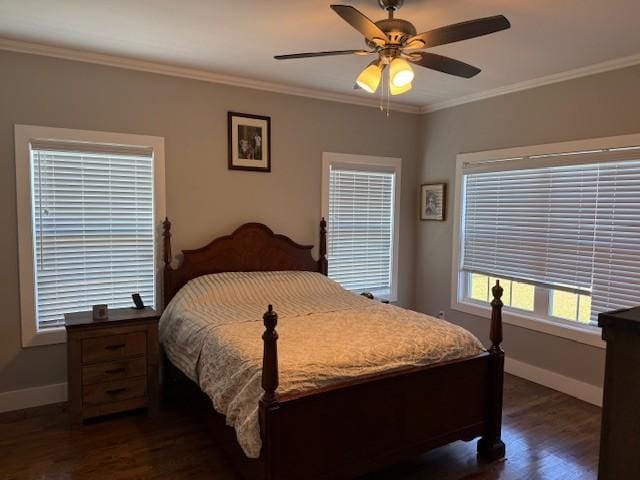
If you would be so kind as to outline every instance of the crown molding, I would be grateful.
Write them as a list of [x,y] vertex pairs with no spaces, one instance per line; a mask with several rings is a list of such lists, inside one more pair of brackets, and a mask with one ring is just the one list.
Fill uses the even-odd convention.
[[420,107],[420,113],[428,113],[481,100],[513,93],[574,79],[611,71],[640,64],[640,54],[637,54],[595,64],[588,66],[534,79],[521,82],[481,92],[463,96],[458,98]]
[[[291,95],[368,107],[379,108],[378,100],[359,97],[351,95],[306,88],[296,87],[278,83],[222,74],[198,69],[182,67],[118,56],[60,47],[4,38],[0,38],[0,50],[4,50],[58,58],[159,74],[192,79],[208,82],[277,93]],[[415,114],[421,113],[421,106],[394,103],[389,104],[390,109],[399,112]]]

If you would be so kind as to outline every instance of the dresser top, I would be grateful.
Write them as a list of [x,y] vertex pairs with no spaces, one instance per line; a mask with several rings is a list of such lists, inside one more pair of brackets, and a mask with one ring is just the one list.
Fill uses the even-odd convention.
[[107,325],[119,322],[150,320],[155,320],[160,317],[160,313],[150,307],[146,307],[143,309],[128,308],[108,309],[108,318],[104,320],[93,320],[93,316],[92,311],[72,313],[65,314],[65,326],[68,328],[83,326]]
[[603,327],[618,326],[632,329],[640,331],[640,306],[632,308],[603,313],[598,316],[598,326]]

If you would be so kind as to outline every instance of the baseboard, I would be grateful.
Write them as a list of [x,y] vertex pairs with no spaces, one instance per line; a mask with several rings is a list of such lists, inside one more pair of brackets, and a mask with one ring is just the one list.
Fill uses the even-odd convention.
[[61,383],[57,384],[53,384],[0,393],[0,413],[9,411],[18,410],[50,404],[64,402],[67,400],[67,383]]
[[600,407],[602,406],[603,388],[590,384],[529,364],[507,357],[505,361],[505,371],[511,374],[558,391]]

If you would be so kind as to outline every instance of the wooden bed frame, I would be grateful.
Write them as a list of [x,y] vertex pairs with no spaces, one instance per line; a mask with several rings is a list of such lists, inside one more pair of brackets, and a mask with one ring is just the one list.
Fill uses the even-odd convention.
[[[505,446],[501,439],[504,355],[500,346],[502,339],[501,298],[503,291],[498,282],[492,289],[493,296],[490,337],[492,344],[488,351],[472,357],[420,367],[400,368],[301,393],[278,394],[277,315],[270,305],[264,317],[262,384],[264,393],[259,405],[260,428],[263,445],[259,459],[246,458],[235,438],[235,430],[225,425],[225,417],[213,410],[210,400],[196,387],[198,400],[208,409],[208,421],[217,440],[245,478],[271,480],[349,479],[457,440],[469,441],[480,436],[477,447],[479,458],[490,462],[505,456]],[[312,246],[303,246],[282,235],[274,234],[266,225],[251,223],[242,225],[230,235],[218,238],[202,248],[184,251],[181,266],[171,268],[171,222],[164,221],[164,305],[191,279],[205,274],[233,271],[273,271],[294,270],[327,273],[326,242],[326,221],[320,223],[320,260],[314,260],[311,254]],[[167,368],[174,373],[176,369],[168,362]]]

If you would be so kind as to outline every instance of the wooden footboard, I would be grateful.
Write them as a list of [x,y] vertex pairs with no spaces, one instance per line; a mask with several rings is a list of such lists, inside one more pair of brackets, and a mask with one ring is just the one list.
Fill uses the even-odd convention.
[[504,354],[500,347],[502,339],[501,303],[502,289],[498,283],[493,289],[491,333],[492,345],[488,352],[474,357],[423,367],[399,369],[300,394],[278,396],[277,339],[277,316],[271,307],[264,316],[266,330],[264,334],[263,385],[265,392],[260,404],[260,415],[263,444],[260,460],[267,480],[350,478],[457,440],[470,440],[479,436],[478,454],[489,460],[504,457],[505,448],[501,438],[501,424]]

